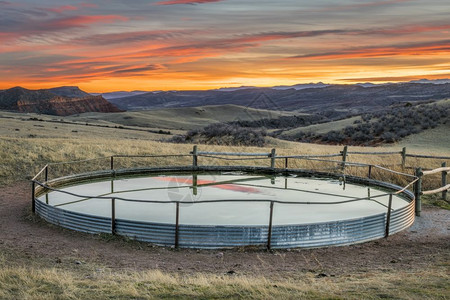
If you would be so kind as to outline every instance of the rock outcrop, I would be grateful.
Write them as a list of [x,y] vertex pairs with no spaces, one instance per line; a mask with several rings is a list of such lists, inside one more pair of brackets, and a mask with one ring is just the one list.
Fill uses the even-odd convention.
[[20,87],[16,87],[11,89],[5,90],[0,92],[0,109],[10,110],[28,113],[39,113],[52,115],[65,116],[88,112],[100,112],[107,113],[120,112],[122,111],[101,96],[92,96],[80,90],[83,94],[89,96],[74,98],[58,95],[48,90],[28,90]]

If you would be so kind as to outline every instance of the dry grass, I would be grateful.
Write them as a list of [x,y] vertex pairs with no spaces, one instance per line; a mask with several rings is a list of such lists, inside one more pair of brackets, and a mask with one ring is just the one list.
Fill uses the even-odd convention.
[[[315,274],[305,273],[288,274],[289,278],[201,274],[187,275],[170,274],[155,270],[142,272],[132,271],[127,272],[110,270],[101,266],[87,265],[56,268],[51,268],[44,262],[36,262],[37,258],[25,258],[22,263],[13,263],[3,249],[0,253],[0,299],[128,299],[193,298],[197,299],[232,298],[263,299],[334,298],[357,299],[366,298],[449,299],[450,295],[448,287],[448,266],[431,266],[427,269],[408,272],[375,270],[370,272],[349,274],[338,277],[315,278]],[[59,162],[107,157],[98,161],[50,167],[50,176],[65,172],[79,172],[91,169],[109,168],[109,156],[119,154],[134,155],[157,154],[188,154],[193,145],[171,144],[155,141],[160,136],[138,132],[89,127],[81,129],[73,125],[58,124],[57,128],[35,127],[39,122],[17,120],[0,128],[0,184],[31,178],[45,164]],[[332,154],[343,150],[340,146],[301,144],[269,139],[270,145],[264,148],[240,147],[198,146],[203,151],[250,152],[269,152],[273,146],[279,155]],[[126,167],[136,165],[161,165],[190,164],[193,158],[188,157],[180,160],[174,158],[137,160],[125,159],[115,159],[116,167]],[[368,156],[350,155],[348,160],[381,165],[397,165],[401,163],[400,154],[389,156]],[[321,163],[290,160],[289,167],[315,168],[320,169],[335,168],[337,163]],[[408,165],[433,168],[440,166],[441,160],[407,160]],[[223,161],[201,157],[199,164],[242,164],[242,161]],[[403,181],[395,176],[389,177],[385,172],[377,171],[373,174],[385,180]],[[382,148],[370,148],[352,147],[350,151],[387,151]],[[367,168],[348,168],[347,172],[362,175],[367,173]],[[432,182],[428,178],[424,186],[433,187],[438,175]],[[246,161],[247,164],[261,164],[261,161]],[[282,168],[284,161],[279,161],[277,166]],[[443,151],[435,155],[450,155]],[[262,161],[268,166],[270,161]],[[425,151],[418,154],[431,154]],[[19,131],[14,130],[20,125]]]
[[374,299],[387,298],[416,299],[446,299],[450,294],[445,266],[431,268],[426,270],[397,273],[396,271],[392,272],[375,271],[368,273],[357,273],[334,277],[317,278],[313,273],[302,273],[294,274],[289,278],[279,278],[271,279],[260,276],[198,274],[184,275],[164,273],[158,270],[135,272],[116,271],[96,266],[85,265],[63,269],[40,267],[12,267],[2,261],[0,273],[0,299],[159,299],[163,298],[176,299],[282,299]]
[[356,120],[361,120],[361,116],[355,116],[357,117],[352,117],[341,120],[324,123],[316,124],[303,127],[296,128],[282,132],[287,136],[292,137],[296,135],[300,132],[309,132],[317,134],[325,134],[332,130],[338,131],[348,126],[352,126]]
[[[73,173],[110,168],[110,155],[158,155],[189,154],[193,145],[185,144],[174,144],[142,139],[131,139],[103,137],[100,130],[98,135],[88,134],[74,137],[62,136],[36,138],[0,136],[0,147],[5,150],[0,153],[0,183],[5,183],[32,178],[46,163],[54,163],[101,158],[97,160],[81,163],[50,166],[50,177]],[[272,147],[277,148],[277,155],[309,155],[336,154],[342,150],[342,146],[334,146],[292,143],[270,139],[270,146],[262,148],[251,147],[199,145],[199,150],[204,151],[247,152],[263,152],[268,153]],[[119,158],[115,159],[115,168],[121,168],[137,166],[163,166],[188,165],[192,163],[192,157],[170,157],[166,158]],[[402,171],[400,166],[401,160],[400,154],[385,156],[349,155],[347,161],[387,166],[395,170]],[[328,162],[293,159],[289,159],[289,168],[297,168],[312,169],[324,171],[339,172],[341,157],[329,158],[337,162]],[[200,165],[270,165],[269,159],[236,161],[202,157],[198,159]],[[379,169],[373,169],[374,178],[381,179],[399,184],[404,186],[410,178],[394,175]],[[424,168],[435,168],[440,166],[441,160],[407,158],[408,166],[420,166]],[[439,187],[439,174],[425,178],[423,186],[427,189]],[[367,176],[368,167],[347,167],[345,173],[360,176]],[[349,151],[387,151],[382,148],[351,147]],[[279,159],[275,166],[284,168],[284,159]],[[405,171],[412,174],[412,168]],[[133,137],[130,132],[128,138]],[[439,155],[446,155],[441,153],[435,153]]]

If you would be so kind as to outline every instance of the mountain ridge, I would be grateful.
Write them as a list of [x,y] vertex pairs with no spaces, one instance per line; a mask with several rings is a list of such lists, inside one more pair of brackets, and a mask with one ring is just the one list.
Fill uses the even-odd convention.
[[[39,113],[52,115],[65,116],[87,112],[119,112],[124,111],[109,102],[101,96],[94,96],[82,91],[76,87],[62,87],[50,89],[31,90],[18,86],[6,90],[0,91],[0,109],[15,111],[26,113]],[[67,97],[76,95],[82,97]]]
[[[367,82],[351,84],[329,84],[321,82],[315,82],[305,83],[290,85],[281,85],[265,87],[248,86],[232,87],[223,87],[203,91],[217,91],[226,92],[249,89],[256,89],[267,88],[279,90],[292,89],[298,90],[310,88],[322,88],[330,86],[348,86],[355,85],[363,87],[372,87],[390,85],[409,83],[434,84],[439,84],[450,83],[450,79],[436,79],[432,80],[424,79],[414,80],[407,82],[392,82],[376,84],[371,82]],[[106,99],[122,98],[132,96],[139,95],[147,93],[159,93],[164,91],[158,90],[151,90],[147,91],[139,90],[135,90],[133,91],[117,91],[101,93],[91,93],[91,95],[102,95]],[[179,92],[184,90],[172,90],[170,91],[165,91],[166,92]]]
[[150,92],[134,96],[112,99],[108,100],[123,110],[144,110],[177,107],[189,107],[209,105],[219,105],[232,104],[261,109],[307,112],[314,112],[326,110],[351,110],[357,113],[384,108],[388,106],[404,102],[432,101],[446,98],[450,98],[450,83],[437,84],[423,83],[398,83],[367,87],[356,85],[331,85],[319,88],[294,89],[250,88],[227,91],[210,90],[206,91],[173,91],[156,93]]

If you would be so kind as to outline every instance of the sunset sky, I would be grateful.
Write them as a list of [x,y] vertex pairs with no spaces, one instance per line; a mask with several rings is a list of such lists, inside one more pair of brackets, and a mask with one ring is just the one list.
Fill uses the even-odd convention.
[[247,85],[261,86],[288,85],[311,82],[340,83],[402,81],[425,78],[430,79],[450,78],[450,0],[343,0],[337,1],[313,0],[166,0],[156,1],[96,0],[70,1],[42,0],[38,1],[12,0],[0,2],[0,90],[19,85],[30,89],[47,88],[64,85],[77,85],[87,92],[105,92],[119,90],[136,90],[207,89]]

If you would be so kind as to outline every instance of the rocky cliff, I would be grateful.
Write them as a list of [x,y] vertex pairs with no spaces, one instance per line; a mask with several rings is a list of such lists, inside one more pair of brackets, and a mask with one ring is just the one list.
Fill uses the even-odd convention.
[[101,96],[89,96],[77,98],[64,97],[51,92],[50,90],[28,90],[20,87],[16,87],[11,89],[0,91],[0,109],[10,110],[29,113],[38,113],[62,116],[77,114],[87,112],[101,112],[105,113],[118,112],[122,111]]

